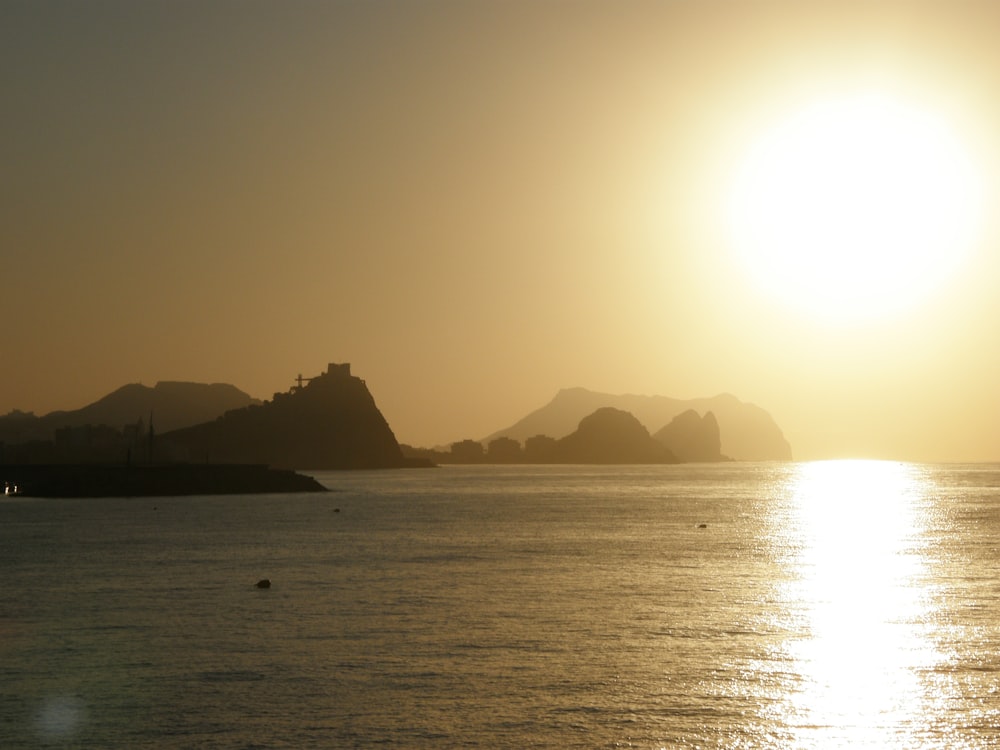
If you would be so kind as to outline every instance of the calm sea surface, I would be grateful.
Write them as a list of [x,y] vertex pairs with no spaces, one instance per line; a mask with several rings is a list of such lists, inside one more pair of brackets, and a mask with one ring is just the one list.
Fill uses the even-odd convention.
[[[467,748],[982,748],[1000,745],[1000,465],[926,466],[875,461],[654,467],[475,467],[317,475],[335,491],[325,495],[81,500],[3,499],[0,505],[0,747],[161,748]],[[253,586],[266,576],[270,590]]]

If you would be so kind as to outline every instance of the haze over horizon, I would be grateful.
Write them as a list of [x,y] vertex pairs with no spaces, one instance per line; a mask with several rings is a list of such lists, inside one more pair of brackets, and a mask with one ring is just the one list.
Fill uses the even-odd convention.
[[1000,461],[1000,231],[993,213],[1000,174],[1000,54],[995,43],[1000,6],[989,2],[348,2],[5,2],[0,10],[4,169],[0,210],[4,325],[0,412],[78,409],[126,383],[171,380],[230,383],[262,400],[335,362],[351,362],[401,442],[429,446],[488,435],[547,403],[563,387],[697,399],[727,392],[769,411],[800,459],[852,456],[923,461]]

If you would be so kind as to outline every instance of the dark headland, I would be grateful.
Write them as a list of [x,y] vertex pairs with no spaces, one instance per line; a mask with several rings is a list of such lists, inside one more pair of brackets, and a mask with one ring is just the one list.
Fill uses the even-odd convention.
[[273,467],[304,470],[378,469],[427,466],[430,462],[406,458],[387,422],[379,410],[364,380],[351,374],[350,364],[330,363],[326,372],[310,378],[299,378],[288,392],[276,393],[271,401],[231,410],[212,421],[165,433],[158,438],[160,455],[169,460],[222,463],[262,463]]

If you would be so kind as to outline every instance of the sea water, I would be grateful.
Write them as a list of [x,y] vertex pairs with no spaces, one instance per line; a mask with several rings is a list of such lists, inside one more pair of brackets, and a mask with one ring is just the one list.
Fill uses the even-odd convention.
[[1000,744],[1000,465],[933,466],[880,462],[613,467],[508,466],[316,474],[333,491],[326,494],[82,500],[3,499],[0,511],[0,748],[61,747],[88,748],[525,748],[982,748]]

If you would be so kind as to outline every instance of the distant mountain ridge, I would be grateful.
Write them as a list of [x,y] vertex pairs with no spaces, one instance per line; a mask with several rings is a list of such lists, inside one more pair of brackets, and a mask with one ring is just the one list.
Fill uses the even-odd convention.
[[52,412],[40,417],[20,412],[16,412],[0,417],[0,440],[12,443],[33,440],[51,440],[56,430],[66,427],[79,427],[85,425],[106,425],[119,429],[126,425],[134,425],[141,419],[148,425],[151,414],[156,431],[169,431],[213,420],[230,410],[261,403],[232,385],[220,383],[209,384],[178,381],[160,381],[153,388],[137,383],[124,385],[93,403],[76,410]]
[[721,442],[721,453],[736,460],[792,460],[792,450],[781,430],[767,411],[753,404],[743,402],[731,394],[722,394],[709,398],[682,400],[658,395],[608,394],[577,387],[560,390],[551,402],[527,415],[511,426],[498,431],[483,439],[484,444],[499,437],[508,437],[521,442],[537,435],[545,435],[559,439],[573,432],[584,417],[603,407],[612,407],[630,413],[655,436],[677,416],[689,410],[701,413],[712,412],[718,425]]

